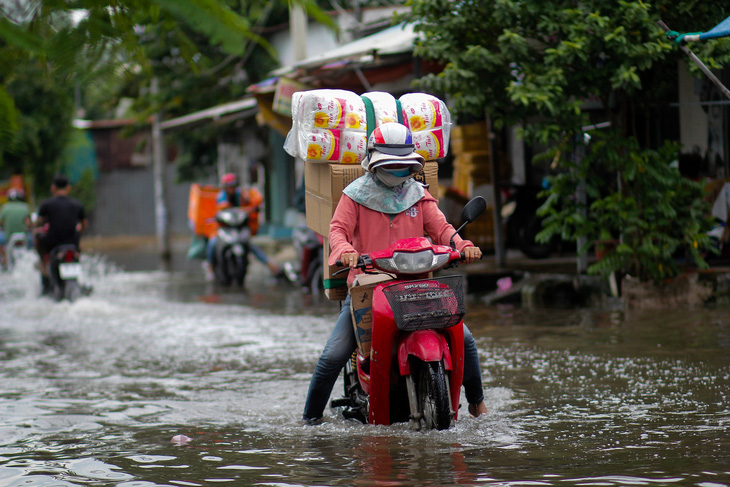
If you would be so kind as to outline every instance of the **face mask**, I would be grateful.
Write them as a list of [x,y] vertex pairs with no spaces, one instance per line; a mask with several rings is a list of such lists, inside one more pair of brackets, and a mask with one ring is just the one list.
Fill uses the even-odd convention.
[[410,175],[410,170],[409,168],[397,169],[392,169],[382,168],[382,170],[397,177],[405,177]]
[[[408,168],[401,170],[390,170],[390,171],[380,167],[375,167],[375,174],[378,179],[385,184],[390,187],[395,187],[399,186],[405,182],[413,176]],[[401,174],[405,175],[397,175],[396,173]]]

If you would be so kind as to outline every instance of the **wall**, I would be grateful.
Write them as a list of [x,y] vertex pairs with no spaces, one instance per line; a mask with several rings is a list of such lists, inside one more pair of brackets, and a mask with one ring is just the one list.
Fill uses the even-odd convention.
[[707,113],[699,103],[703,80],[692,76],[689,72],[687,65],[684,61],[680,61],[678,68],[680,127],[680,139],[686,153],[696,149],[703,157],[708,147],[707,139],[708,129],[708,122]]
[[[95,208],[91,209],[89,235],[109,236],[132,235],[156,235],[155,223],[153,167],[149,166],[133,169],[114,169],[100,173],[96,186],[97,195]],[[170,233],[174,235],[190,233],[187,221],[187,206],[190,183],[179,184],[174,182],[175,174],[174,164],[167,164],[167,193],[169,224]]]

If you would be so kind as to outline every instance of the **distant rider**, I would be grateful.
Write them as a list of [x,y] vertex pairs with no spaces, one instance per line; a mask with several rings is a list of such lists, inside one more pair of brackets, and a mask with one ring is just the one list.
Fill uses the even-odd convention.
[[[221,190],[218,194],[216,203],[217,211],[231,207],[239,207],[249,213],[249,225],[252,236],[257,234],[259,226],[259,210],[264,198],[255,188],[243,189],[239,186],[238,177],[232,173],[227,173],[222,176],[220,183]],[[281,275],[281,270],[277,264],[269,259],[260,247],[250,241],[249,248],[259,261],[266,265],[274,276]],[[215,256],[215,250],[217,242],[217,237],[214,233],[208,241],[206,252],[207,265],[206,270],[206,276],[207,280],[213,280],[213,263]]]
[[79,246],[81,233],[85,230],[88,224],[83,205],[77,200],[69,196],[71,187],[65,175],[56,175],[51,186],[52,197],[41,203],[38,213],[35,244],[41,260],[41,274],[44,294],[50,292],[50,281],[48,273],[49,254],[55,247],[65,244],[73,244]]
[[4,204],[0,210],[0,263],[4,265],[7,264],[6,246],[13,234],[20,233],[24,234],[30,247],[31,240],[28,231],[30,227],[30,209],[28,204],[24,200],[24,192],[22,189],[10,188],[7,193],[8,201]]

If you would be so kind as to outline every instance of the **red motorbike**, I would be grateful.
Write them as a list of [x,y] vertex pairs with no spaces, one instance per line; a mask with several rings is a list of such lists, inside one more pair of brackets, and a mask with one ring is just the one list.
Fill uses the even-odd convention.
[[[344,397],[331,401],[332,407],[342,407],[343,416],[372,424],[386,425],[398,422],[409,422],[411,429],[448,429],[457,417],[464,366],[464,344],[462,319],[465,313],[462,276],[430,277],[434,271],[458,265],[465,257],[456,249],[452,237],[450,246],[433,244],[425,237],[399,240],[386,249],[361,256],[357,266],[367,274],[387,273],[392,278],[376,284],[372,290],[371,329],[370,352],[363,337],[368,331],[361,328],[364,307],[354,312],[359,303],[351,303],[358,342],[358,348],[344,370]],[[467,204],[462,213],[463,224],[457,232],[484,212],[487,202],[478,196]]]

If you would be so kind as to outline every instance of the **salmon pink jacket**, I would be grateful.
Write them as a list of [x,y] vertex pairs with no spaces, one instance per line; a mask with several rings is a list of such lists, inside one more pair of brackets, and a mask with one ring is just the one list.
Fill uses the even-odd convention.
[[[366,254],[387,248],[396,240],[427,235],[437,244],[449,245],[451,236],[455,233],[454,227],[446,221],[445,216],[438,207],[438,202],[427,190],[425,196],[415,204],[403,212],[393,215],[377,212],[355,202],[344,193],[337,206],[330,224],[329,240],[331,249],[328,264],[334,265],[343,253],[354,252]],[[457,249],[462,252],[466,247],[473,246],[472,241],[462,239],[458,234],[453,238]],[[362,271],[353,268],[348,278],[348,283],[352,282],[354,275]]]

